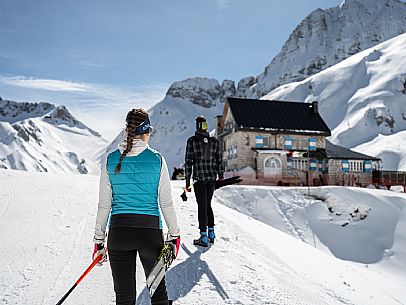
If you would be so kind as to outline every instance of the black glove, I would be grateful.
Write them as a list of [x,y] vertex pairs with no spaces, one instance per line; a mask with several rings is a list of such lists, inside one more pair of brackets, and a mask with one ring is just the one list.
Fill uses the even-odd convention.
[[188,199],[186,194],[186,190],[181,194],[180,198],[181,197],[183,201],[187,201],[187,199]]

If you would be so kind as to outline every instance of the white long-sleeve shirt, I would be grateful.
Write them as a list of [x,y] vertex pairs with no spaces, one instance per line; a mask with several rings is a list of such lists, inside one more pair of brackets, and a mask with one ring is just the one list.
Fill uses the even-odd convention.
[[[98,208],[96,220],[94,240],[95,243],[100,243],[104,242],[108,220],[111,211],[112,201],[112,188],[109,180],[107,168],[107,160],[104,160],[100,177],[99,198]],[[179,236],[180,232],[174,207],[172,198],[169,174],[166,162],[162,155],[162,164],[158,189],[158,203],[168,228],[168,233],[173,236]],[[149,147],[148,144],[139,139],[134,139],[132,149],[126,156],[136,156]],[[118,148],[122,154],[126,147],[126,142],[119,144]]]

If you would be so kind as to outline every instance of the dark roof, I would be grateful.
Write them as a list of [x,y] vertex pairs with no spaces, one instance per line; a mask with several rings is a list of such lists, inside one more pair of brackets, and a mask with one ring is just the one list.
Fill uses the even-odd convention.
[[336,145],[327,140],[326,141],[326,152],[327,158],[332,159],[344,159],[365,160],[381,160],[381,159],[356,152],[344,147]]
[[330,130],[318,112],[314,110],[312,103],[265,100],[250,99],[228,98],[229,106],[239,129],[249,129],[284,132],[297,133],[309,133],[307,134],[317,133],[329,136],[331,134]]

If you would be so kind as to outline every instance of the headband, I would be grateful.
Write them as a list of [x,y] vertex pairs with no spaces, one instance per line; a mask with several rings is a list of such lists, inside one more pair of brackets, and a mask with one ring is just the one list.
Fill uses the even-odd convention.
[[135,135],[139,135],[148,133],[152,130],[152,126],[150,125],[150,121],[148,117],[147,119],[134,129],[133,132]]

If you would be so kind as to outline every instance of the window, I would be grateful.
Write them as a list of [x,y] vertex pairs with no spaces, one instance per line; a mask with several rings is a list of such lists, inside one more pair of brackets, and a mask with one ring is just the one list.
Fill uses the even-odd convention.
[[311,150],[316,150],[317,148],[317,139],[313,138],[310,138],[308,141],[308,149]]
[[234,124],[231,122],[229,122],[225,124],[224,129],[225,131],[229,132],[233,132],[234,130],[233,131]]
[[233,157],[236,158],[237,158],[237,145],[234,146]]
[[350,160],[349,163],[349,171],[352,172],[362,172],[363,170],[363,161],[361,160]]
[[344,172],[348,172],[350,169],[349,161],[347,160],[342,160],[342,171]]
[[262,148],[263,146],[263,141],[264,143],[263,138],[265,137],[261,136],[256,136],[256,148]]
[[310,170],[314,171],[317,170],[317,160],[313,159],[311,160],[310,161]]
[[271,177],[278,176],[282,174],[282,163],[281,159],[277,156],[272,156],[264,160],[264,177]]
[[292,161],[292,168],[298,170],[308,170],[307,161],[307,159],[293,158]]
[[287,149],[292,149],[293,139],[289,137],[285,137],[284,140],[284,148]]
[[372,167],[371,160],[365,160],[364,163],[364,171],[366,172],[370,172]]
[[269,137],[263,137],[263,147],[268,148],[269,148]]
[[264,165],[265,168],[276,169],[278,169],[282,167],[282,163],[280,159],[276,157],[271,157],[267,159],[266,158]]
[[343,163],[343,171],[354,172],[361,172],[364,170],[363,163],[364,163],[363,160],[343,160],[342,165]]
[[297,149],[300,150],[307,150],[308,146],[308,139],[306,138],[301,138],[297,139]]
[[256,136],[256,147],[259,148],[269,148],[270,142],[270,141],[269,137],[265,136]]

